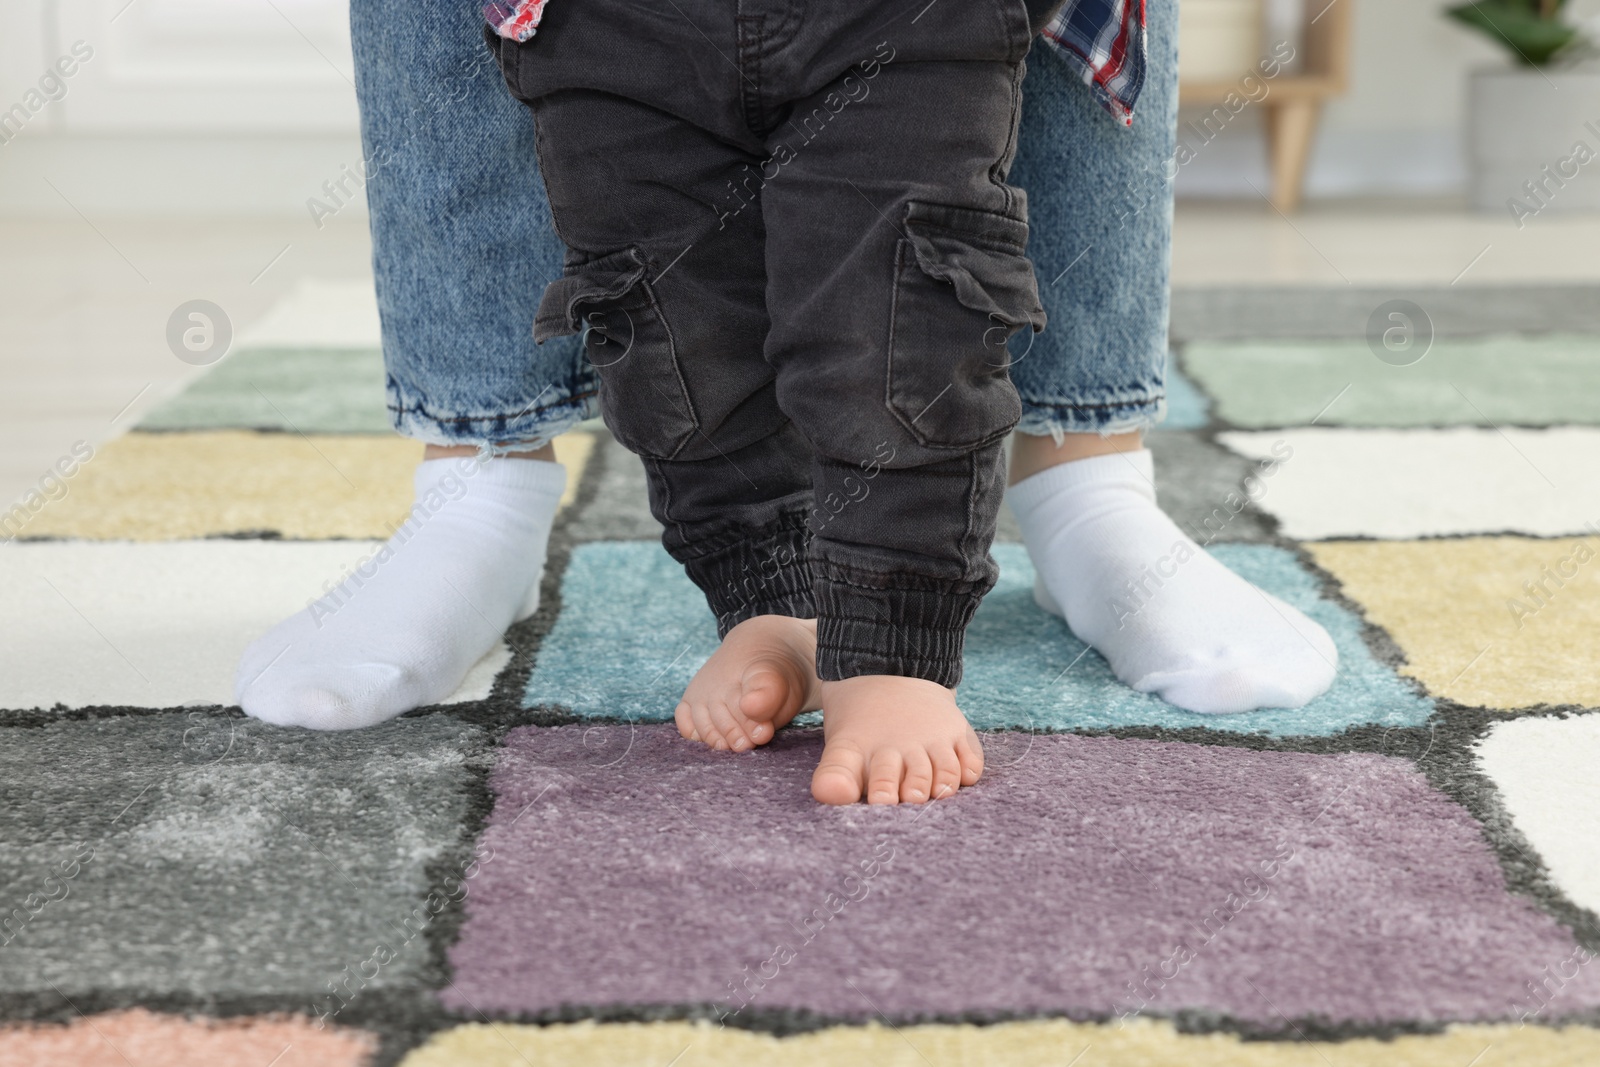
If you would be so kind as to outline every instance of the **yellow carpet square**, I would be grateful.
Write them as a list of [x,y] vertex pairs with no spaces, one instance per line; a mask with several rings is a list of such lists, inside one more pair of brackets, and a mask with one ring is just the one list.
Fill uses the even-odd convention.
[[1390,632],[1409,660],[1401,670],[1424,683],[1431,694],[1476,706],[1514,708],[1542,704],[1600,705],[1600,537],[1543,539],[1510,536],[1402,542],[1328,542],[1306,546],[1317,562],[1340,580],[1346,593],[1365,607],[1368,618]]
[[1136,1019],[1125,1025],[1082,1024],[1059,1020],[1017,1022],[991,1026],[837,1027],[785,1038],[691,1023],[570,1024],[545,1027],[468,1024],[439,1034],[404,1058],[400,1067],[607,1067],[611,1065],[670,1064],[674,1067],[855,1067],[862,1064],[890,1067],[1060,1067],[1071,1064],[1129,1067],[1468,1067],[1588,1067],[1600,1061],[1600,1031],[1574,1027],[1461,1026],[1438,1035],[1406,1035],[1391,1041],[1360,1039],[1343,1042],[1246,1042],[1227,1034],[1179,1034],[1166,1022]]
[[[231,430],[187,433],[133,433],[104,445],[65,482],[66,494],[45,502],[15,530],[20,536],[112,540],[174,540],[273,532],[286,539],[386,539],[412,503],[412,472],[422,455],[422,444],[405,438],[370,435],[312,435]],[[573,500],[595,440],[590,433],[571,433],[555,439],[556,454],[570,474],[562,506]]]

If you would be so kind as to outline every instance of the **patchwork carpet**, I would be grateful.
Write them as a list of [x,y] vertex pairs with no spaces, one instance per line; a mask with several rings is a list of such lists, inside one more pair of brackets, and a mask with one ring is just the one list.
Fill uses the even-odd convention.
[[[806,793],[821,738],[811,715],[755,754],[715,754],[677,738],[670,708],[716,639],[704,604],[657,544],[639,464],[595,425],[557,442],[571,473],[538,615],[512,629],[450,700],[366,732],[324,735],[265,727],[228,706],[232,665],[246,643],[370,552],[402,515],[417,446],[389,435],[372,316],[339,286],[308,284],[191,387],[81,463],[0,553],[1,639],[10,653],[0,701],[0,1064],[312,1065],[747,1064],[1541,1067],[1600,1063],[1600,643],[1599,323],[1570,315],[1540,335],[1515,291],[1448,296],[1433,350],[1409,367],[1373,358],[1360,299],[1179,294],[1169,420],[1153,437],[1162,505],[1226,564],[1322,622],[1341,651],[1336,685],[1303,709],[1203,718],[1131,691],[1028,594],[1033,575],[1008,517],[996,550],[1003,577],[973,625],[962,703],[983,734],[989,769],[979,787],[923,809],[821,809]],[[1289,450],[1271,479],[1246,479],[1256,458]]]

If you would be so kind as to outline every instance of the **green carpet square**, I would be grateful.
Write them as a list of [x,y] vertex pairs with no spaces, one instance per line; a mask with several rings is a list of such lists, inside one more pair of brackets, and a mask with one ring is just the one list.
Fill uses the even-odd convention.
[[1554,335],[1527,337],[1438,337],[1420,361],[1399,367],[1379,360],[1364,340],[1341,342],[1256,341],[1192,343],[1185,349],[1184,370],[1215,400],[1214,414],[1238,427],[1317,425],[1408,427],[1493,424],[1532,426],[1600,423],[1600,337]]
[[233,353],[186,389],[152,411],[138,425],[143,430],[261,429],[305,433],[393,433],[385,402],[385,376],[381,353],[376,349],[254,349]]

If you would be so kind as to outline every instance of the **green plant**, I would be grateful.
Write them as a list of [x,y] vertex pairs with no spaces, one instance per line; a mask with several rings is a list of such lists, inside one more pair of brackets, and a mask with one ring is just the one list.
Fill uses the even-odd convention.
[[1545,66],[1560,51],[1575,40],[1579,31],[1561,20],[1561,12],[1566,0],[1477,0],[1446,9],[1447,15],[1488,35],[1507,47],[1519,63],[1533,67]]

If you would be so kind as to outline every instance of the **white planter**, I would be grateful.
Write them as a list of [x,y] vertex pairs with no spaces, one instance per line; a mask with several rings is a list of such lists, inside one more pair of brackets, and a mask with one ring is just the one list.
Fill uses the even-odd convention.
[[1539,71],[1524,69],[1477,70],[1469,76],[1467,122],[1471,202],[1479,210],[1506,214],[1525,225],[1534,213],[1600,210],[1600,71]]
[[1253,71],[1262,53],[1263,0],[1184,0],[1179,6],[1179,75],[1181,81],[1190,83],[1233,82]]

